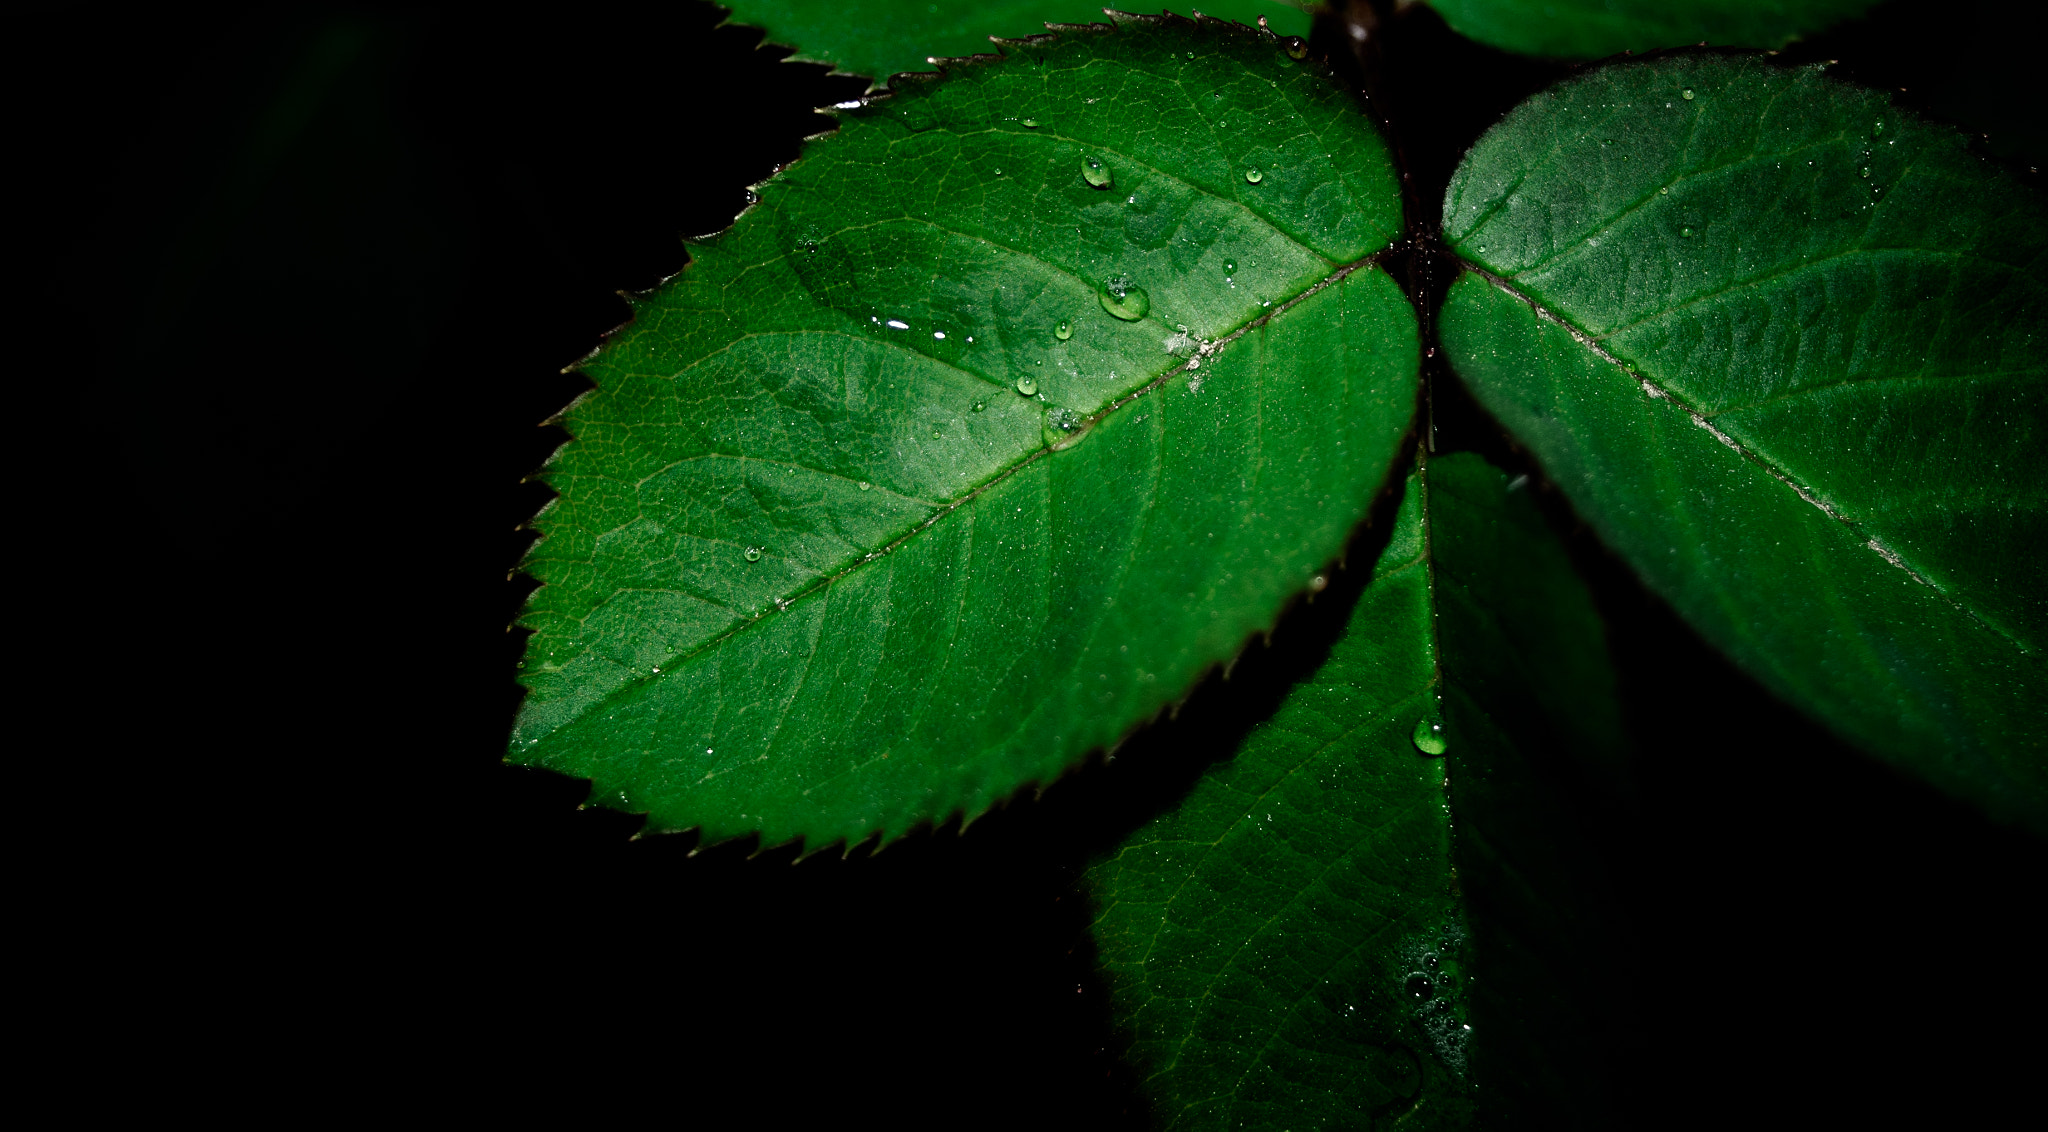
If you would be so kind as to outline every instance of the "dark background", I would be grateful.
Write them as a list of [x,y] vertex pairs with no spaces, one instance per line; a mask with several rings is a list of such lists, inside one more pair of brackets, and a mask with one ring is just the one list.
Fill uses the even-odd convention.
[[[1319,660],[1361,579],[1287,615],[1273,640],[1119,752],[974,824],[917,833],[872,858],[633,836],[635,818],[580,808],[582,784],[499,763],[516,697],[512,619],[530,583],[508,577],[546,490],[521,481],[564,436],[536,426],[586,386],[560,372],[627,316],[615,290],[648,288],[686,262],[679,236],[722,229],[757,182],[830,122],[810,113],[867,85],[795,63],[701,2],[644,10],[584,4],[549,14],[331,6],[140,14],[57,6],[23,16],[12,39],[18,226],[29,244],[14,541],[21,630],[50,678],[20,682],[44,740],[16,741],[17,795],[38,800],[15,887],[53,911],[35,929],[53,956],[51,1052],[70,1063],[150,1065],[124,1098],[174,1108],[293,1110],[554,1111],[775,1124],[823,1118],[910,1125],[1143,1126],[1133,1075],[1120,1065],[1072,882],[1086,858],[1171,801]],[[1624,1011],[1608,1040],[1625,1124],[1659,1126],[1803,1115],[1972,1121],[2001,1107],[2038,1108],[2044,848],[1842,747],[1719,659],[1546,496],[1607,616],[1636,749],[1631,793],[1579,792],[1579,810],[1627,915],[1628,937],[1608,962]],[[2022,169],[2048,158],[2029,36],[1999,4],[1887,5],[1869,19],[1796,47],[1984,138],[1979,148]],[[1569,69],[1465,45],[1419,8],[1378,27],[1379,104],[1426,202],[1485,125]],[[1446,375],[1437,374],[1440,445],[1521,459]],[[1318,54],[1348,51],[1337,27],[1318,26]]]

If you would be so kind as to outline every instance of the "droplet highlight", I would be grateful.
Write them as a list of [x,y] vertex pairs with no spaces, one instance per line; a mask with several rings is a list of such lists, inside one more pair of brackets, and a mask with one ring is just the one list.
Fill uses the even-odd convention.
[[1237,270],[1237,262],[1234,260],[1226,259],[1223,264],[1223,269],[1226,275],[1234,275]]

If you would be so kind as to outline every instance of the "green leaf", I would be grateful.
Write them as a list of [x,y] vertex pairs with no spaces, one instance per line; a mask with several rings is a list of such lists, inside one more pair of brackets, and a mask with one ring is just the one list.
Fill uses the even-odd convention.
[[[1434,459],[1409,482],[1389,542],[1330,657],[1250,736],[1235,759],[1210,768],[1178,807],[1143,827],[1088,871],[1099,959],[1164,1127],[1347,1127],[1385,1120],[1417,1127],[1467,1127],[1482,1103],[1521,1115],[1570,1114],[1569,1123],[1595,1122],[1607,1103],[1589,1021],[1572,1003],[1585,1000],[1586,969],[1604,962],[1599,895],[1537,766],[1546,759],[1604,765],[1620,758],[1619,722],[1601,628],[1584,588],[1520,486],[1471,454]],[[1449,763],[1423,751],[1448,743]]]
[[1413,308],[1372,258],[1400,229],[1399,194],[1385,146],[1345,94],[1262,32],[1146,19],[1007,46],[1006,53],[849,110],[679,275],[635,303],[637,318],[581,366],[598,386],[563,415],[574,437],[541,472],[561,496],[534,520],[544,534],[523,567],[542,582],[520,622],[532,628],[511,758],[594,779],[593,800],[716,840],[758,829],[767,843],[888,837],[957,812],[972,817],[1028,781],[1044,782],[1185,694],[1204,670],[1234,655],[1340,548],[1387,475],[1414,409],[1419,353]]
[[1723,47],[1779,47],[1795,38],[1859,15],[1873,5],[1876,0],[1542,0],[1427,0],[1454,30],[1468,37],[1507,51],[1564,58],[1593,59],[1619,53],[1706,43]]
[[[898,73],[932,71],[932,58],[961,58],[993,51],[991,36],[1026,36],[1042,33],[1048,24],[1085,24],[1102,22],[1106,10],[1100,0],[731,0],[732,22],[765,29],[767,42],[797,48],[796,60],[831,64],[837,71],[869,77],[879,86]],[[1276,35],[1307,37],[1311,20],[1304,8],[1274,0],[1210,0],[1197,9],[1205,15],[1256,27],[1262,16]]]
[[2043,771],[2044,670],[2048,472],[2048,301],[2041,274],[2048,242],[2042,198],[1964,150],[1960,137],[1900,112],[1882,95],[1758,59],[1694,55],[1595,70],[1525,104],[1479,142],[1454,178],[1445,203],[1447,237],[1481,270],[1456,282],[1441,319],[1443,345],[1480,400],[1539,457],[1588,522],[1701,632],[1769,686],[1860,744],[2004,815],[2048,823]]

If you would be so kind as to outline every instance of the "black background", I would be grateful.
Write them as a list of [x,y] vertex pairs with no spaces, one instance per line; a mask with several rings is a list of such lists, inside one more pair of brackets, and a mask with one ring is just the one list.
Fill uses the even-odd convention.
[[[586,386],[561,372],[627,314],[615,290],[648,288],[686,262],[679,236],[722,229],[768,172],[829,123],[810,109],[862,93],[866,82],[795,63],[699,2],[645,10],[586,5],[547,15],[364,7],[128,14],[64,7],[24,16],[13,39],[19,226],[36,269],[19,318],[31,356],[18,385],[15,555],[26,673],[17,702],[46,738],[16,743],[17,792],[37,823],[15,870],[53,960],[28,990],[52,995],[50,1052],[68,1065],[144,1065],[103,1097],[174,1108],[553,1112],[776,1124],[820,1118],[895,1124],[1143,1126],[1133,1075],[1119,1063],[1072,881],[1085,859],[1173,799],[1318,661],[1360,579],[1288,614],[1272,640],[1118,753],[976,822],[917,833],[874,857],[696,845],[693,834],[634,841],[635,818],[580,808],[582,784],[498,762],[516,700],[512,619],[530,583],[508,577],[546,490],[520,481],[564,435],[536,425]],[[2038,1108],[2044,848],[1844,748],[1721,661],[1545,495],[1607,614],[1636,750],[1631,793],[1581,792],[1583,819],[1624,906],[1632,938],[1608,960],[1627,1011],[1608,1038],[1627,1125],[1659,1126],[1803,1115],[1968,1121],[2001,1107]],[[1978,133],[1982,149],[2022,169],[2048,155],[2024,34],[1996,4],[1900,5],[1796,48]],[[1419,7],[1379,27],[1377,100],[1426,202],[1479,130],[1569,68],[1502,56],[1459,41]],[[1439,443],[1522,459],[1439,373]],[[1336,27],[1318,26],[1319,55],[1346,49]]]

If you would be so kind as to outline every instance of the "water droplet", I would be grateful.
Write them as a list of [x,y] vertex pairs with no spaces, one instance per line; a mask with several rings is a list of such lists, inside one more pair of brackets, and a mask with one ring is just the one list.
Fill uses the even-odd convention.
[[1311,593],[1319,593],[1326,589],[1328,585],[1328,579],[1326,575],[1319,574],[1311,577],[1308,588]]
[[1308,42],[1301,37],[1297,36],[1291,36],[1281,39],[1283,49],[1289,58],[1299,61],[1306,58],[1308,51]]
[[1429,971],[1434,972],[1438,970],[1440,965],[1440,959],[1436,954],[1432,953],[1425,956],[1423,963],[1424,967]]
[[1017,379],[1015,387],[1020,394],[1027,397],[1035,395],[1038,390],[1038,385],[1035,379],[1027,375]]
[[1064,432],[1071,432],[1079,428],[1083,421],[1082,415],[1074,410],[1067,408],[1055,408],[1048,416],[1048,421],[1051,426]]
[[1859,175],[1863,178],[1868,179],[1871,174],[1871,170],[1868,166],[1864,166],[1859,171]]
[[1144,290],[1131,285],[1127,279],[1121,277],[1108,281],[1099,299],[1105,310],[1120,320],[1134,321],[1144,318],[1149,310],[1149,298]]
[[744,549],[743,554],[744,560],[750,563],[759,561],[762,556],[762,552],[760,548],[751,546]]
[[903,321],[895,319],[891,319],[884,324],[890,328],[900,330],[906,330],[910,328],[907,323]]
[[858,486],[860,491],[864,492],[871,490],[872,484],[866,481],[861,481]]
[[1226,259],[1223,265],[1223,269],[1226,275],[1234,275],[1237,269],[1237,264],[1235,260]]
[[1192,60],[1196,58],[1196,54],[1192,51],[1188,51],[1186,54],[1186,59]]
[[1435,997],[1436,987],[1424,972],[1417,971],[1410,974],[1406,981],[1406,990],[1413,998],[1425,1001]]
[[1036,118],[1026,118],[1022,120],[1022,125],[1029,129],[1036,129],[1038,125]]
[[999,177],[1003,175],[1003,170],[999,167],[994,169],[994,175]]
[[1691,88],[1687,88],[1682,91],[1682,98],[1689,101],[1695,99],[1695,93]]
[[1070,322],[1066,321],[1061,321],[1056,326],[1054,331],[1056,338],[1063,341],[1071,339],[1073,331]]
[[1082,176],[1090,186],[1100,189],[1106,189],[1112,185],[1112,173],[1108,166],[1098,158],[1090,157],[1083,159],[1081,165]]
[[1257,184],[1261,182],[1263,178],[1262,172],[1254,167],[1245,169],[1244,177],[1247,182],[1253,184]]
[[984,411],[987,403],[984,401],[974,401],[971,406],[971,411],[978,413]]
[[1669,186],[1666,187],[1661,187],[1659,190],[1660,195],[1669,195]]
[[1879,120],[1874,123],[1872,131],[1874,137],[1882,134],[1884,129],[1884,122]]
[[1415,747],[1425,755],[1436,756],[1444,754],[1448,745],[1441,722],[1432,719],[1423,719],[1416,723],[1411,735],[1411,739]]
[[1694,230],[1690,227],[1685,227],[1681,229],[1681,237],[1691,238],[1694,234]]
[[938,340],[943,340],[946,338],[946,334],[942,331],[935,331],[933,337]]

